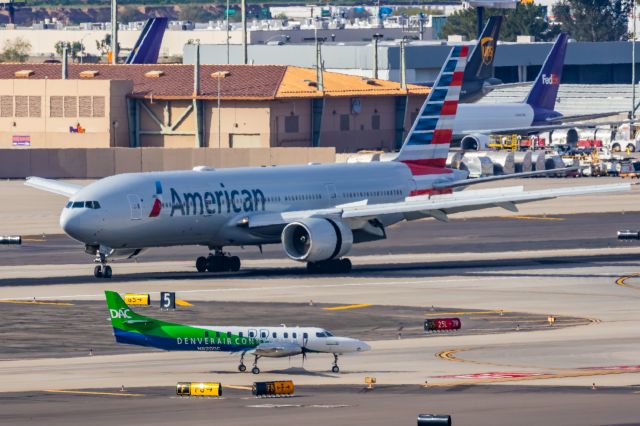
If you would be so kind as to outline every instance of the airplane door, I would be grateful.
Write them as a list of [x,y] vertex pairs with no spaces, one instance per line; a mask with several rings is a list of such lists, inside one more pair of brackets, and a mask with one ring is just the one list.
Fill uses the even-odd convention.
[[140,220],[142,217],[142,201],[140,196],[135,194],[130,194],[127,196],[131,211],[131,220]]
[[332,203],[330,204],[334,204],[337,197],[335,184],[325,184],[325,189],[327,194],[328,200]]

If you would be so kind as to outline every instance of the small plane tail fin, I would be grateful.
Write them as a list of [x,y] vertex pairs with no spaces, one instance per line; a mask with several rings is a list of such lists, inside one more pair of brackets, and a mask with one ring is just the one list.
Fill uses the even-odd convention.
[[531,106],[534,110],[539,109],[554,110],[564,64],[568,38],[568,33],[560,33],[541,68],[537,77],[533,84],[525,102]]
[[117,292],[106,290],[105,293],[107,305],[112,324],[114,328],[123,328],[123,326],[146,325],[151,324],[154,320],[139,314],[135,312],[131,309]]

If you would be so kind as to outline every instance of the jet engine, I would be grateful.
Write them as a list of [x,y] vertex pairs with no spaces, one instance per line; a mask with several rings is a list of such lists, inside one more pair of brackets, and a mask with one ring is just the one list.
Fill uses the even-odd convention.
[[306,262],[319,262],[332,259],[338,259],[351,249],[353,242],[353,235],[351,229],[341,221],[327,218],[309,218],[290,223],[282,231],[281,239],[284,250],[287,256],[294,260]]
[[485,134],[471,134],[463,137],[461,141],[460,145],[463,150],[483,150],[487,148],[490,142],[489,136]]

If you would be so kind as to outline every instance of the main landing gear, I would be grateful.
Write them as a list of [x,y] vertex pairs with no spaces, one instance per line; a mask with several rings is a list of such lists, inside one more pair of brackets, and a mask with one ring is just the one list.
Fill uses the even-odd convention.
[[243,352],[241,355],[240,363],[238,367],[238,369],[240,372],[244,372],[246,371],[246,367],[244,363],[244,357],[246,352]]
[[[258,360],[260,357],[259,355],[255,355],[255,357],[253,365],[251,372],[256,375],[260,373],[260,370],[257,365]],[[245,372],[247,368],[244,363],[244,357],[246,352],[243,352],[241,355],[240,363],[238,367],[238,371],[243,372]]]
[[352,262],[347,258],[340,259],[334,259],[316,262],[307,262],[307,272],[313,274],[325,274],[346,273],[350,272],[352,268]]
[[331,371],[334,373],[339,373],[340,369],[338,365],[338,354],[333,354],[334,356],[334,362]]
[[241,264],[240,258],[236,256],[230,256],[226,254],[219,249],[217,249],[214,255],[210,253],[207,257],[201,256],[196,259],[196,268],[198,272],[235,272],[239,271]]
[[106,256],[98,251],[96,253],[96,257],[95,262],[100,264],[95,266],[94,271],[94,277],[97,278],[107,278],[107,279],[112,277],[112,269],[108,264],[107,266],[107,261]]

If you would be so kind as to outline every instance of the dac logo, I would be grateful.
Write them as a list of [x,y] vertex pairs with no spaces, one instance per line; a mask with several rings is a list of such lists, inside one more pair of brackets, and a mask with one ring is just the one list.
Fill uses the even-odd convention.
[[120,309],[109,309],[110,313],[112,319],[132,319],[129,315],[130,309],[122,308]]
[[485,37],[480,40],[481,51],[483,64],[488,65],[492,62],[494,55],[495,50],[494,37]]
[[542,84],[545,85],[555,85],[559,84],[559,79],[557,75],[552,73],[553,74],[548,75],[544,74],[542,76]]

